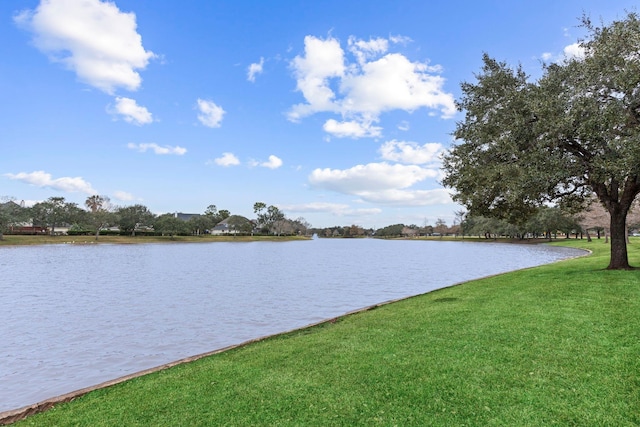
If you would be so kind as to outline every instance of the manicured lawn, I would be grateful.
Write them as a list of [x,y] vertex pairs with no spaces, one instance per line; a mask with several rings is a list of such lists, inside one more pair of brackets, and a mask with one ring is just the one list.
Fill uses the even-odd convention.
[[[294,426],[394,426],[636,426],[640,424],[640,271],[606,271],[609,247],[601,241],[562,241],[566,244],[593,249],[592,256],[483,279],[398,302],[293,333],[285,334],[103,389],[24,420],[16,425],[59,426],[202,426],[217,425],[240,426],[263,425]],[[631,263],[640,266],[640,240],[630,245]],[[425,265],[425,274],[439,274],[437,260]]]

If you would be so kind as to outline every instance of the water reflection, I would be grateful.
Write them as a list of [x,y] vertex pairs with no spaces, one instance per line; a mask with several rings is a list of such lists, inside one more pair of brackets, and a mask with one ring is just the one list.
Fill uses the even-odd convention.
[[575,250],[542,246],[477,243],[411,241],[385,241],[370,239],[317,239],[312,241],[151,245],[66,245],[0,248],[0,305],[4,309],[0,327],[0,411],[13,409],[131,373],[261,336],[299,327],[369,305],[422,293],[470,279],[545,263],[575,255]]

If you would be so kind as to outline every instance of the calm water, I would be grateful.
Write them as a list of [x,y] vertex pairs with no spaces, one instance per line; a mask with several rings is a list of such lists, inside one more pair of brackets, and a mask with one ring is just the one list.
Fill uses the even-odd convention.
[[481,243],[409,241],[386,241],[371,239],[322,239],[313,241],[150,245],[65,245],[0,248],[0,306],[3,312],[0,327],[0,412],[32,404],[45,399],[176,360],[259,337],[299,327],[377,303],[423,293],[474,278],[541,264],[576,255],[575,250],[554,247]]

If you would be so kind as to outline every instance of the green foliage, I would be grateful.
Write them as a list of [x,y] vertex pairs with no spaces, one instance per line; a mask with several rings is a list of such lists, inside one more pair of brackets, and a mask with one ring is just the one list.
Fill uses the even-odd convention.
[[[28,210],[15,203],[14,201],[7,198],[1,199],[0,200],[0,240],[2,237],[3,233],[7,231],[10,226],[26,220],[28,216]],[[5,199],[5,202],[1,201]]]
[[128,206],[119,208],[116,212],[118,219],[119,228],[123,233],[135,235],[136,229],[141,226],[150,226],[152,223],[155,216],[146,206],[139,204]]
[[402,235],[402,231],[405,226],[404,224],[393,224],[395,225],[390,225],[377,230],[376,229],[375,235],[378,237],[398,237]]
[[257,217],[258,228],[264,233],[281,234],[281,230],[283,225],[282,221],[285,220],[285,215],[280,209],[272,205],[268,206],[262,202],[256,202],[254,205],[254,213],[256,213]]
[[66,202],[64,197],[49,197],[46,201],[38,203],[29,209],[34,225],[39,225],[48,227],[51,235],[55,234],[55,227],[64,224],[87,224],[87,212],[80,208],[74,203],[70,203]]
[[175,236],[178,235],[186,235],[190,234],[190,228],[187,222],[180,219],[176,218],[174,214],[164,214],[159,216],[154,220],[153,225],[154,231],[163,235]]
[[204,214],[206,215],[196,215],[190,218],[187,223],[190,230],[192,234],[199,235],[205,234],[206,230],[209,230],[215,226],[215,221],[211,216]]
[[585,18],[584,25],[590,32],[590,38],[580,44],[586,56],[545,66],[543,75],[537,82],[530,82],[521,68],[514,69],[485,55],[482,69],[475,84],[463,83],[458,108],[465,113],[465,119],[459,123],[454,134],[459,141],[444,159],[445,177],[442,184],[455,189],[454,199],[464,205],[472,215],[492,217],[507,220],[510,224],[523,225],[547,202],[575,210],[582,209],[592,193],[596,194],[611,216],[611,259],[609,268],[629,268],[625,238],[625,219],[634,199],[640,190],[640,22],[635,13],[602,28],[595,27]]
[[252,233],[253,225],[250,220],[245,217],[238,215],[232,215],[226,218],[227,223],[232,230],[236,233],[247,234]]

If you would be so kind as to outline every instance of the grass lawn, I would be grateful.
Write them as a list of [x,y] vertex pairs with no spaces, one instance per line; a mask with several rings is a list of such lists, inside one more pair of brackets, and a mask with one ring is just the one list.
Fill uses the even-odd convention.
[[[601,241],[564,241],[560,244],[591,248],[593,255],[471,282],[345,317],[336,321],[275,337],[93,392],[22,421],[15,425],[56,426],[207,426],[212,425],[241,426],[264,425],[293,426],[549,426],[639,426],[640,418],[640,271],[606,271],[610,247]],[[630,244],[631,263],[640,267],[640,240]],[[431,264],[424,274],[447,274]]]

